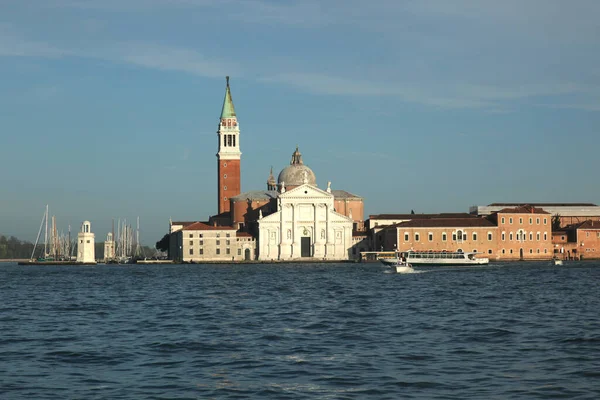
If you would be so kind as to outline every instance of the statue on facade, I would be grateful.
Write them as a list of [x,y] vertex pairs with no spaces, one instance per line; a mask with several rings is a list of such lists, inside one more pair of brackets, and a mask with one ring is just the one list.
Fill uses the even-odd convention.
[[329,193],[331,193],[331,181],[328,181],[327,190],[325,190]]

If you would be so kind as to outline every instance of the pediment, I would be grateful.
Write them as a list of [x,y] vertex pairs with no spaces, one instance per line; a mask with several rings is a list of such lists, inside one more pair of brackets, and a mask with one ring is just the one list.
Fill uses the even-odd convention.
[[329,193],[314,186],[309,184],[304,184],[294,188],[279,195],[279,197],[283,199],[294,198],[294,199],[301,198],[317,198],[326,199],[333,198],[333,194]]

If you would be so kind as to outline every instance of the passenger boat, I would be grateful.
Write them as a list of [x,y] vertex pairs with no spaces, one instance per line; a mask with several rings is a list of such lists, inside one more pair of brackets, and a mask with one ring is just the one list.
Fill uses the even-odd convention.
[[556,265],[563,265],[563,261],[557,258],[553,258],[553,264]]
[[489,258],[477,258],[478,252],[426,252],[408,251],[406,252],[399,252],[399,259],[405,259],[407,263],[414,265],[448,265],[452,266],[459,265],[485,265],[489,263]]

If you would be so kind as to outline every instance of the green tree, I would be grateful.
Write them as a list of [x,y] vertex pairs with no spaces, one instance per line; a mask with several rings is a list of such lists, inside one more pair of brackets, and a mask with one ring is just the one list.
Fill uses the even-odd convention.
[[560,214],[557,213],[552,217],[552,221],[551,226],[552,231],[557,231],[561,229],[561,218]]
[[165,234],[162,239],[157,242],[155,247],[160,251],[166,252],[169,248],[170,238],[170,234]]

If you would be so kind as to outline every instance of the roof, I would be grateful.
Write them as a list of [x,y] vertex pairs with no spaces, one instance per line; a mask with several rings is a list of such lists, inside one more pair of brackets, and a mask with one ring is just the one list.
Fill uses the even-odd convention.
[[511,214],[549,214],[551,213],[545,211],[541,208],[532,206],[533,205],[523,205],[525,206],[521,206],[513,208],[503,208],[496,213]]
[[543,207],[576,207],[581,206],[590,207],[590,206],[594,207],[598,205],[591,203],[492,203],[487,206],[502,207],[516,207],[525,206],[530,205],[528,206]]
[[437,218],[433,219],[424,219],[407,221],[392,225],[392,227],[428,227],[432,228],[461,227],[496,227],[496,225],[490,221],[482,218]]
[[183,230],[187,231],[194,230],[198,231],[199,230],[235,230],[237,229],[230,226],[213,226],[203,222],[197,222],[193,224],[186,226]]
[[600,221],[596,221],[588,220],[579,224],[576,229],[592,229],[597,230],[595,229],[600,229]]
[[187,226],[195,223],[199,221],[171,221],[171,225],[181,225],[185,227]]
[[226,91],[223,106],[221,115],[221,119],[225,118],[236,117],[236,115],[231,95],[229,83],[229,76],[227,76],[226,79],[227,84],[226,85]]
[[398,219],[417,220],[415,219],[450,218],[480,218],[472,214],[466,213],[440,213],[438,214],[389,214],[369,215],[369,219],[389,219],[391,220]]
[[236,236],[239,237],[252,237],[254,236],[247,232],[236,232]]
[[331,192],[334,196],[334,199],[353,199],[362,200],[362,197],[359,196],[348,192],[343,190],[331,190]]
[[239,194],[230,198],[231,200],[236,201],[241,201],[239,200],[247,201],[248,199],[253,201],[256,200],[268,200],[273,199],[278,197],[279,193],[275,190],[256,190],[254,191],[250,191]]

